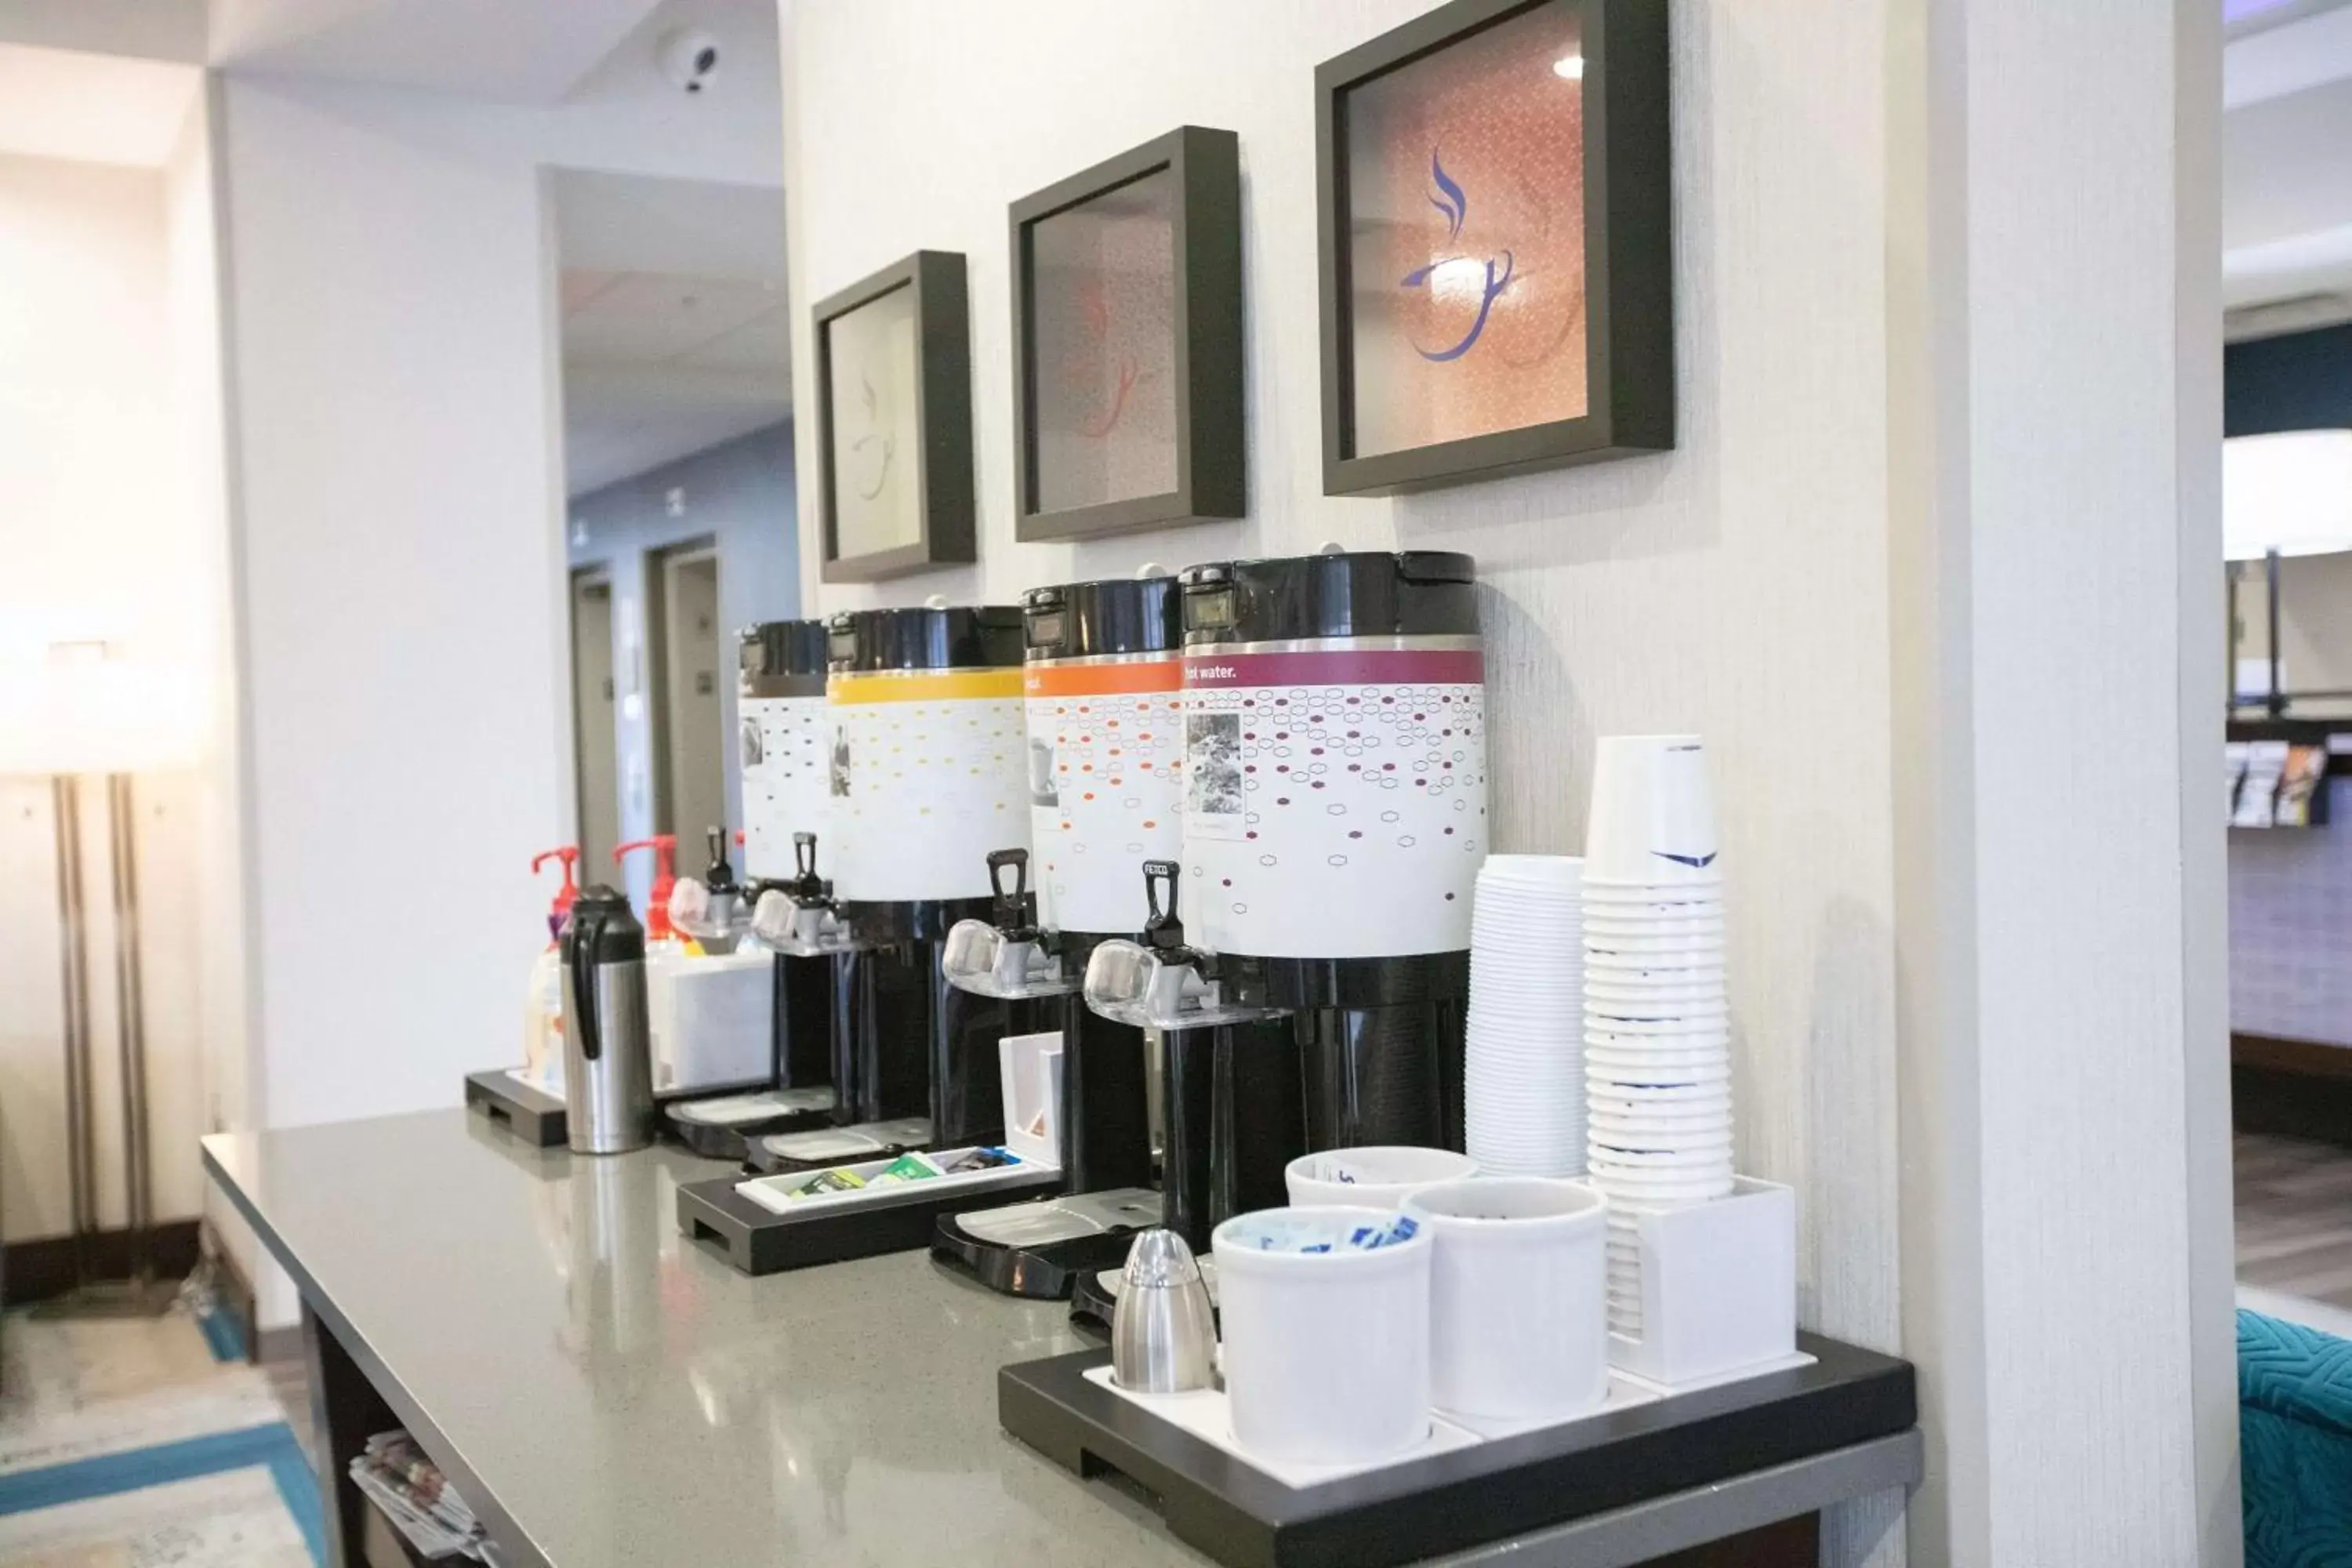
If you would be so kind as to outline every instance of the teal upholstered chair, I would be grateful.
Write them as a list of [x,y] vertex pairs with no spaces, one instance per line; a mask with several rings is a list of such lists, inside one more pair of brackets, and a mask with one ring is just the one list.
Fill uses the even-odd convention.
[[2242,1489],[2247,1568],[2352,1568],[2352,1341],[2243,1310],[2238,1313]]

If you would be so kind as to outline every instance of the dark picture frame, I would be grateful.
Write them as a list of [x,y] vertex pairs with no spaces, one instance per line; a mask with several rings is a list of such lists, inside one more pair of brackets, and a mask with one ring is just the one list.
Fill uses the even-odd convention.
[[[1241,205],[1238,137],[1231,132],[1185,125],[1010,205],[1017,540],[1031,542],[1097,537],[1246,515]],[[1173,259],[1172,341],[1168,346],[1174,395],[1175,468],[1173,488],[1155,493],[1055,508],[1045,505],[1037,405],[1039,313],[1035,293],[1035,237],[1038,225],[1164,170],[1171,176]]]
[[[969,564],[977,560],[966,258],[960,253],[920,250],[822,300],[813,309],[818,408],[819,501],[823,529],[822,580],[828,583],[871,582],[945,565]],[[918,537],[910,543],[845,555],[842,549],[833,389],[835,322],[901,289],[910,291],[914,317],[913,365],[905,367],[915,394],[912,463]]]
[[[1323,468],[1325,494],[1387,494],[1673,449],[1675,438],[1670,108],[1666,0],[1454,0],[1318,66],[1316,71]],[[1349,110],[1349,93],[1516,18],[1547,8],[1574,18],[1580,41],[1585,361],[1583,415],[1387,451],[1358,452]]]

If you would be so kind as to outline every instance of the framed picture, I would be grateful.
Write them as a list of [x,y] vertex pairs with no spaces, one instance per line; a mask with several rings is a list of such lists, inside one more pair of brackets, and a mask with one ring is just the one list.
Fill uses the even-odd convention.
[[1017,509],[1016,537],[1024,541],[1070,539],[1245,515],[1239,146],[1234,132],[1185,126],[1011,205]]
[[821,505],[826,583],[871,581],[976,560],[967,289],[964,258],[959,253],[920,251],[818,302],[813,314],[817,369]]
[[1318,205],[1325,493],[1385,493],[1671,448],[1675,440],[1666,0],[1455,0],[1317,68]]

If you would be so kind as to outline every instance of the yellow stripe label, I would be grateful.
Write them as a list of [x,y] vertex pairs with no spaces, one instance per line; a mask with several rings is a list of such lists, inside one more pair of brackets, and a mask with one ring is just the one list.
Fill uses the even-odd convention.
[[1018,667],[974,671],[927,671],[830,676],[827,682],[827,700],[835,705],[951,700],[1018,699],[1023,695],[1023,672]]

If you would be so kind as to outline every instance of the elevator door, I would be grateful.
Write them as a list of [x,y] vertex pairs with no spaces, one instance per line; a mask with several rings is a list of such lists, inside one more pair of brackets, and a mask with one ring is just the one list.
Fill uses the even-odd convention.
[[660,557],[657,590],[662,597],[661,646],[665,754],[655,761],[663,776],[666,810],[662,828],[678,837],[676,868],[679,875],[699,875],[708,868],[707,832],[725,818],[724,682],[732,673],[724,658],[719,604],[719,560],[708,548],[667,553]]
[[572,580],[572,649],[576,808],[584,880],[604,879],[614,846],[619,841],[619,803],[613,593],[610,582],[599,573],[575,573]]

